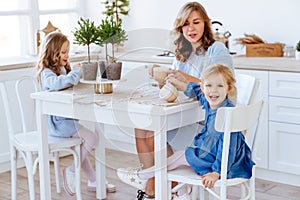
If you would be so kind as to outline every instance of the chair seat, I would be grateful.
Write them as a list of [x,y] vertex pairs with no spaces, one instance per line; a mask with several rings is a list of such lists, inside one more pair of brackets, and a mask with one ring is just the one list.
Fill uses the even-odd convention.
[[[32,131],[32,132],[23,133],[14,135],[14,137],[11,141],[13,145],[14,146],[18,149],[22,151],[38,151],[39,145],[38,147],[39,141],[39,136],[37,132],[36,131]],[[52,150],[64,148],[68,148],[73,147],[82,143],[82,140],[79,138],[67,138],[53,137],[49,136],[48,139],[49,149]]]
[[[195,172],[191,167],[186,166],[182,166],[178,168],[170,171],[168,173],[168,180],[181,182],[183,183],[187,183],[187,184],[203,186],[202,184],[201,177],[197,174]],[[250,179],[238,178],[234,178],[232,179],[227,179],[227,186],[231,186],[235,185],[240,184],[249,180]],[[219,180],[215,183],[214,187],[220,187],[221,181]]]

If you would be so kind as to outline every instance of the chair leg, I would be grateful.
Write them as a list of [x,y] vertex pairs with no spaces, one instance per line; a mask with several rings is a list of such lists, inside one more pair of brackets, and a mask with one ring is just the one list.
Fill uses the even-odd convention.
[[30,200],[34,200],[35,198],[35,186],[34,182],[33,165],[32,152],[27,152],[25,153],[26,155],[26,165],[28,178],[29,192],[30,196]]
[[55,152],[53,152],[53,157],[54,167],[55,175],[56,185],[56,189],[57,193],[60,193],[61,191],[60,184],[60,180],[59,165],[59,152],[57,151]]
[[167,199],[170,200],[171,200],[172,196],[172,190],[171,192],[172,188],[172,181],[168,181],[168,194]]
[[192,186],[192,190],[191,197],[192,195],[192,200],[196,200],[199,193],[199,187],[195,185]]
[[199,186],[197,187],[198,191],[198,200],[204,200],[205,198],[205,189],[201,186]]
[[75,148],[76,153],[73,155],[74,159],[75,167],[76,185],[76,194],[77,200],[81,200],[82,199],[81,194],[81,181],[80,177],[81,169],[81,145],[77,145]]
[[17,151],[15,147],[11,147],[11,152],[10,150],[11,154],[11,198],[12,200],[16,200],[17,198],[17,194],[16,196],[17,192],[16,188],[17,180]]
[[250,188],[250,196],[251,194],[250,198],[251,200],[255,200],[255,179],[253,176],[250,180],[249,184]]

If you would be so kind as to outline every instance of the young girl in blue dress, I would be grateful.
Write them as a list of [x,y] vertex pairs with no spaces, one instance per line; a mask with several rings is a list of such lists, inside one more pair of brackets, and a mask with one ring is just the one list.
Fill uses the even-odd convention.
[[[223,107],[233,107],[236,100],[236,94],[235,79],[231,70],[227,67],[219,64],[215,64],[207,67],[202,74],[200,83],[192,82],[187,82],[181,81],[171,76],[166,79],[171,83],[179,90],[184,91],[185,94],[190,97],[196,97],[202,105],[202,108],[206,111],[204,127],[194,138],[194,142],[193,146],[187,147],[185,151],[178,151],[168,158],[168,164],[167,169],[170,170],[174,169],[182,165],[190,166],[195,172],[201,176],[203,185],[211,189],[220,177],[223,140],[223,134],[221,132],[217,132],[214,127],[215,123],[215,119],[218,108]],[[254,163],[251,159],[251,151],[245,141],[244,135],[240,132],[233,132],[231,135],[228,164],[228,178],[250,178],[252,175],[252,168]],[[154,176],[154,166],[143,170],[136,171],[136,178],[142,181],[146,180]],[[186,188],[182,188],[181,195],[188,195],[186,192]],[[178,199],[189,199],[182,197]]]
[[[70,42],[67,37],[61,33],[57,32],[52,32],[46,36],[45,40],[42,47],[37,67],[38,71],[38,79],[42,90],[52,90],[56,91],[68,88],[79,83],[81,72],[80,63],[70,68],[69,57]],[[91,165],[88,156],[96,144],[97,138],[97,134],[82,126],[77,120],[64,117],[54,116],[48,116],[47,123],[48,121],[48,131],[49,135],[57,137],[77,137],[82,138],[81,163],[81,167],[87,176],[88,180],[88,190],[96,191],[96,178],[94,170]],[[63,169],[64,188],[68,194],[72,196],[75,195],[75,167],[73,162],[72,165]],[[106,186],[108,192],[115,192],[116,190],[114,185],[107,183]]]

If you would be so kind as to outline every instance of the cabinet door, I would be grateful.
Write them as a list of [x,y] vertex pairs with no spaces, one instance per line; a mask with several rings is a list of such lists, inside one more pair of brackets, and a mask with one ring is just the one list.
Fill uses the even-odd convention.
[[267,103],[268,95],[268,72],[264,71],[248,70],[236,70],[236,74],[246,74],[252,76],[254,76],[259,82],[258,90],[256,93],[254,103],[256,99],[257,100],[264,99],[265,103],[265,105],[263,109],[262,118],[257,131],[259,131],[260,135],[261,136],[257,138],[257,143],[254,145],[258,145],[258,151],[255,157],[255,160],[258,167],[263,168],[268,168],[268,153],[269,149],[268,144],[268,105],[267,107],[268,101]]
[[298,73],[278,72],[270,72],[269,79],[270,91],[270,95],[272,96],[291,97],[296,98],[300,98],[300,74]]
[[300,99],[294,98],[273,97],[272,98],[272,95],[269,99],[269,120],[272,121],[289,123],[293,123],[300,124]]
[[274,122],[270,122],[270,130],[269,134],[270,138],[270,152],[269,159],[270,157],[269,169],[284,172],[300,175],[300,161],[299,157],[300,147],[300,125],[283,123]]

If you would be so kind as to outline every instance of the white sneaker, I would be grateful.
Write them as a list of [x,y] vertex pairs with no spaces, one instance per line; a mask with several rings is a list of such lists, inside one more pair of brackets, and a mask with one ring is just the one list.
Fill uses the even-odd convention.
[[117,174],[121,181],[136,188],[144,191],[146,186],[147,180],[143,180],[138,177],[137,173],[140,169],[140,167],[138,168],[130,168],[124,169],[126,168],[120,168],[117,170]]
[[187,193],[184,194],[180,196],[177,195],[177,193],[172,195],[172,200],[192,200],[191,194]]
[[65,190],[68,195],[73,196],[75,195],[75,183],[76,179],[75,178],[75,173],[70,171],[70,170],[68,167],[63,170],[63,183],[64,183],[63,185]]
[[[189,185],[183,184],[179,184],[173,188],[172,191],[172,192],[176,192],[172,194],[172,196],[171,200],[192,200],[191,194],[192,190],[191,186]],[[183,194],[179,196],[177,193],[178,190],[182,188],[182,187],[186,187],[186,193]]]
[[[106,180],[106,190],[108,193],[112,193],[116,192],[116,186],[114,184],[108,183]],[[96,181],[92,182],[88,180],[88,185],[87,187],[88,191],[92,191],[95,192],[96,190]]]

